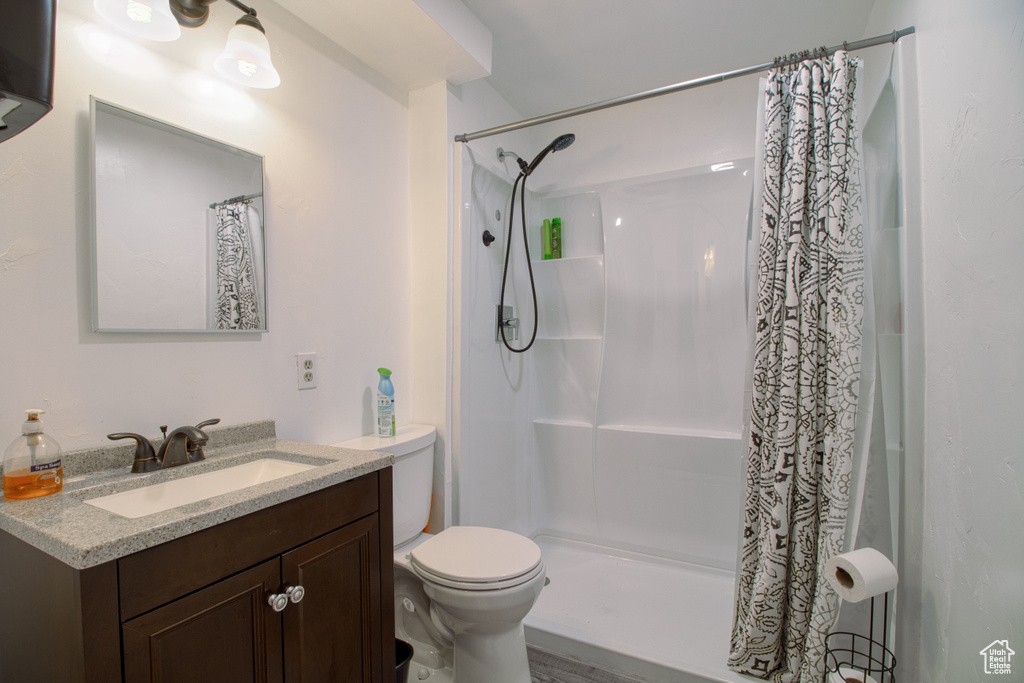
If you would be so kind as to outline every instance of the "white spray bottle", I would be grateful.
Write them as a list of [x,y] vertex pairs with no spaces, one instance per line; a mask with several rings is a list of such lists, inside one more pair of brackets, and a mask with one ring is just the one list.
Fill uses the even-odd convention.
[[382,438],[395,437],[394,388],[390,378],[392,372],[386,368],[378,368],[380,378],[377,389],[377,435]]

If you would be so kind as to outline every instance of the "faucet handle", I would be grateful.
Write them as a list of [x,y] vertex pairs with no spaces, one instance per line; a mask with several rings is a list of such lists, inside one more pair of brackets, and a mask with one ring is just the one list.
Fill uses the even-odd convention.
[[202,438],[189,438],[187,445],[187,456],[189,462],[197,462],[205,459],[205,455],[203,448],[206,444],[209,437],[201,430],[205,427],[218,424],[221,418],[214,418],[201,422],[195,426]]
[[141,473],[153,471],[160,469],[160,465],[156,458],[154,449],[150,441],[146,437],[133,433],[116,433],[107,435],[108,439],[113,440],[118,440],[130,438],[136,440],[136,448],[131,473]]

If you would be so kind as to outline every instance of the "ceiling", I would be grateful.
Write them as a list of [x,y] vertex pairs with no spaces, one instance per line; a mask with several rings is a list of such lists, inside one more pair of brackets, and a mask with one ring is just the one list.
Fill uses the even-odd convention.
[[570,0],[462,0],[493,33],[492,73],[487,80],[526,118],[771,61],[775,56],[822,45],[834,45],[860,38],[875,0]]
[[491,33],[460,0],[276,0],[281,6],[407,92],[443,81],[459,84],[486,76],[491,70]]
[[[458,83],[479,77],[491,68],[487,81],[525,117],[532,117],[769,61],[776,56],[822,45],[830,46],[861,38],[875,0],[567,0],[429,0],[278,0],[280,4],[398,85],[410,90],[446,79]],[[465,16],[460,16],[455,30],[444,19],[454,9],[471,11],[469,28],[493,35],[490,64],[480,57],[480,49],[465,50]]]

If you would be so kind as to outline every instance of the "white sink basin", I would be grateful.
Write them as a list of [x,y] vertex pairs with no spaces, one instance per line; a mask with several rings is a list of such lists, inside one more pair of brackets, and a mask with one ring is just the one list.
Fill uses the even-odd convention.
[[270,458],[264,458],[236,466],[156,484],[83,501],[89,504],[128,518],[137,518],[246,488],[310,469],[315,466]]

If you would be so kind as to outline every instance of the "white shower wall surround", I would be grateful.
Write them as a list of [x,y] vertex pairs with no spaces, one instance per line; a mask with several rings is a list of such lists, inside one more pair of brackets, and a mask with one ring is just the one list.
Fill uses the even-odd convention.
[[706,167],[538,197],[535,206],[546,216],[562,216],[565,259],[535,263],[541,319],[538,346],[533,356],[529,404],[533,427],[532,512],[536,532],[732,570],[735,564],[744,356],[746,346],[744,277],[747,213],[752,182],[749,159],[715,172]]

